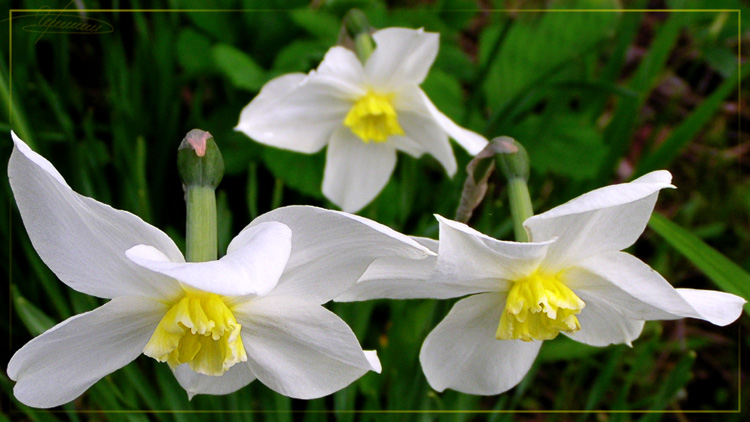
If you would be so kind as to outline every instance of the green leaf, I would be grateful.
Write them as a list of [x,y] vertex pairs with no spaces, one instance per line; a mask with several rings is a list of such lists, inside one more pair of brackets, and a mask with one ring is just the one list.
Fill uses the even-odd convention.
[[24,325],[32,336],[37,336],[55,325],[55,321],[38,308],[30,303],[18,293],[16,289],[13,289],[14,303],[16,308],[16,312]]
[[272,69],[274,74],[281,74],[291,72],[306,72],[319,64],[322,60],[329,46],[319,41],[298,40],[289,44],[279,51],[274,60]]
[[314,11],[310,9],[298,9],[291,12],[290,16],[294,23],[304,29],[309,33],[327,44],[332,45],[336,43],[341,25],[341,21],[334,16],[328,13],[320,11]]
[[262,154],[263,160],[266,165],[277,178],[283,180],[286,185],[315,198],[323,198],[321,187],[323,176],[325,155],[322,152],[311,155],[307,155],[274,148],[264,148]]
[[238,88],[256,92],[262,87],[266,80],[265,72],[262,67],[258,64],[248,55],[232,46],[224,44],[218,44],[212,48],[212,57],[223,74],[227,76],[234,86]]
[[[698,268],[721,289],[750,300],[750,274],[718,251],[705,243],[699,238],[687,230],[672,222],[660,214],[654,212],[649,222],[649,227],[655,231],[674,248],[683,255]],[[745,304],[744,310],[750,315],[750,304]]]
[[[620,15],[616,12],[591,13],[587,12],[557,12],[550,11],[538,14],[527,14],[523,17],[532,19],[519,19],[510,30],[500,52],[492,64],[485,80],[484,88],[491,109],[497,110],[532,85],[555,79],[555,69],[579,57],[602,40],[612,36]],[[485,62],[501,30],[501,26],[494,26],[485,31],[480,38],[480,63]],[[577,1],[570,9],[579,8],[589,2]],[[599,6],[605,8],[601,1]]]
[[177,42],[177,57],[180,64],[188,73],[197,73],[209,71],[213,68],[213,58],[211,54],[211,42],[204,36],[198,32],[192,29],[185,29],[180,32]]
[[520,141],[529,152],[532,168],[541,173],[551,172],[569,177],[577,180],[581,180],[593,177],[606,153],[605,146],[601,135],[593,124],[583,115],[563,114],[556,114],[557,117],[541,116],[531,116],[510,131],[511,136]]

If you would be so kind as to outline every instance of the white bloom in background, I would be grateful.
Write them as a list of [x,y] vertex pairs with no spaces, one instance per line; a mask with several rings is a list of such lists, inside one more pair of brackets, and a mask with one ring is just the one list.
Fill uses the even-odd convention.
[[[631,182],[597,189],[544,213],[527,219],[524,224],[531,242],[523,243],[495,240],[461,223],[438,217],[440,228],[437,259],[410,265],[397,259],[376,260],[355,287],[336,299],[344,301],[378,298],[456,297],[472,295],[458,301],[446,317],[426,338],[420,354],[422,366],[430,385],[439,392],[449,388],[470,394],[495,395],[508,390],[520,382],[531,366],[544,340],[555,338],[560,332],[579,342],[595,346],[623,343],[629,344],[639,336],[645,320],[663,320],[689,317],[703,319],[717,325],[727,325],[739,317],[745,300],[732,294],[708,290],[676,289],[646,264],[622,250],[632,245],[645,229],[660,189],[673,187],[668,171],[656,171]],[[435,262],[434,271],[429,275],[429,261]]]
[[73,400],[101,378],[132,361],[142,353],[168,363],[190,397],[196,394],[228,394],[257,379],[273,390],[290,397],[308,399],[327,395],[343,388],[370,370],[380,372],[380,364],[375,352],[362,350],[353,332],[339,317],[320,306],[350,287],[377,257],[398,256],[418,260],[434,254],[410,239],[372,221],[342,213],[311,207],[284,207],[257,218],[229,244],[227,255],[213,262],[186,263],[175,243],[164,233],[135,216],[75,193],[51,164],[13,134],[15,145],[9,164],[10,183],[27,232],[40,257],[61,280],[76,291],[111,300],[92,311],[69,318],[29,342],[14,355],[8,365],[8,376],[17,382],[13,392],[22,403],[36,407],[53,407]]
[[243,109],[236,129],[257,141],[275,147],[305,153],[314,153],[328,145],[322,190],[326,197],[347,212],[356,212],[372,201],[387,183],[396,163],[396,149],[418,158],[425,153],[433,155],[451,176],[455,174],[457,165],[447,136],[452,137],[473,156],[488,143],[483,137],[458,126],[436,108],[419,86],[424,80],[438,52],[440,34],[402,28],[389,28],[375,32],[372,36],[377,46],[364,65],[351,50],[338,46],[330,49],[318,68],[307,75],[300,73],[284,75],[267,83],[256,98]]

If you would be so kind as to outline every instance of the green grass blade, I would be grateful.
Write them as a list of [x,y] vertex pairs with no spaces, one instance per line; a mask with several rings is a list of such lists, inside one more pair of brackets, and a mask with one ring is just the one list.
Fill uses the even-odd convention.
[[654,170],[667,167],[671,161],[675,159],[679,153],[710,120],[721,107],[726,97],[730,95],[736,89],[739,79],[745,79],[750,73],[750,66],[745,66],[738,80],[737,71],[729,77],[698,107],[679,125],[657,150],[645,157],[639,164],[635,173],[634,178]]
[[693,377],[691,372],[696,356],[695,352],[691,351],[678,362],[670,373],[668,379],[664,381],[659,391],[654,399],[654,405],[649,409],[655,413],[647,413],[640,421],[643,422],[657,421],[661,419],[662,415],[659,411],[666,409],[678,393],[688,382]]
[[13,296],[16,312],[24,325],[32,336],[37,336],[53,326],[55,321],[19,294],[17,288],[12,288]]
[[[720,288],[728,292],[741,296],[750,301],[750,274],[718,251],[705,243],[699,238],[687,230],[672,222],[658,213],[653,213],[648,225],[673,247],[697,267]],[[750,304],[746,304],[744,309],[750,316]]]
[[608,180],[613,170],[621,158],[626,152],[631,141],[642,105],[657,82],[659,76],[663,71],[669,55],[676,43],[683,25],[683,19],[680,13],[672,13],[661,27],[651,44],[648,54],[644,57],[631,81],[629,88],[639,93],[638,97],[623,97],[610,123],[605,130],[604,139],[608,142],[610,150],[601,167],[598,180]]

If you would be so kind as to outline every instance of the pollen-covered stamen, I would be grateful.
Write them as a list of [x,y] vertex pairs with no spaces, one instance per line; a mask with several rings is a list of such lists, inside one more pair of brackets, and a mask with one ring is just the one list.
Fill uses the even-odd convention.
[[144,349],[144,354],[162,362],[166,362],[173,368],[181,364],[188,363],[193,370],[201,374],[217,376],[221,375],[236,363],[246,361],[247,357],[240,336],[241,325],[237,321],[230,309],[217,294],[202,293],[187,293],[180,301],[173,305],[159,323],[154,333]]
[[366,94],[357,100],[348,113],[344,120],[344,124],[348,127],[360,138],[367,144],[371,141],[378,142],[384,142],[392,135],[403,135],[404,131],[399,124],[397,118],[397,114],[391,102],[393,95],[384,95],[378,94],[369,89]]
[[580,325],[576,316],[584,308],[585,304],[577,295],[554,276],[546,276],[536,272],[530,276],[515,282],[512,287],[507,297],[505,310],[502,314],[496,334],[496,338],[500,340],[507,340],[518,339],[526,341],[541,340],[547,340],[555,338],[560,331],[573,332],[580,329]]

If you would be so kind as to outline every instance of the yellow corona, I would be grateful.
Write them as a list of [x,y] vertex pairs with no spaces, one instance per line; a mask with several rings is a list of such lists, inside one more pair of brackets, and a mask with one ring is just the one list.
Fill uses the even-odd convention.
[[529,276],[517,281],[513,285],[507,297],[505,310],[502,314],[496,334],[496,338],[500,340],[508,340],[519,339],[525,341],[554,339],[561,331],[568,332],[573,332],[580,329],[580,325],[576,316],[584,308],[585,304],[572,290],[559,281],[557,277],[544,275],[536,272]]
[[172,306],[159,323],[154,333],[144,349],[144,354],[162,362],[166,362],[173,368],[186,362],[193,371],[206,375],[217,376],[224,374],[235,363],[247,361],[247,357],[240,336],[241,327],[230,309],[218,294],[204,292],[189,292]]
[[365,143],[374,142],[385,142],[392,135],[404,135],[404,131],[399,124],[397,118],[397,114],[392,104],[392,95],[382,95],[369,90],[366,94],[356,101],[344,119],[344,125],[348,127]]

